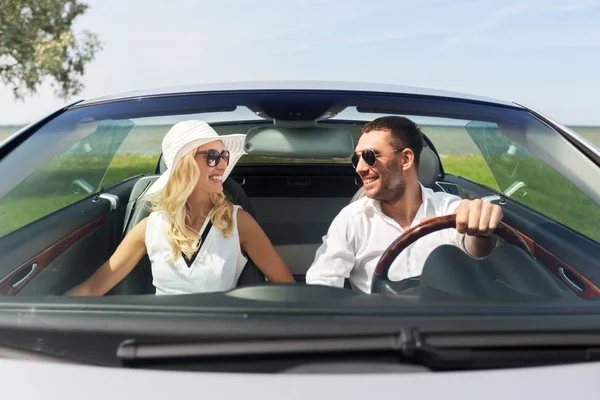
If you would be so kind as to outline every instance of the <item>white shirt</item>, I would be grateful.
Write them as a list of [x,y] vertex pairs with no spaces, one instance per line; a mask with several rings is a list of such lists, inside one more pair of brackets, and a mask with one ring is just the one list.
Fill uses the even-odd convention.
[[[343,287],[345,278],[349,278],[352,285],[363,292],[370,293],[372,276],[381,255],[404,231],[397,222],[382,212],[378,201],[364,197],[343,208],[333,221],[327,233],[323,238],[323,243],[317,251],[314,262],[306,274],[306,283]],[[452,244],[464,249],[464,234],[460,234],[454,229],[445,229],[422,237],[403,251],[390,267],[389,274],[390,280],[397,281],[421,275],[424,263],[432,250],[443,244]],[[460,197],[443,192],[435,192],[421,185],[422,202],[410,227],[420,224],[421,219],[453,214],[462,199]]]
[[[148,218],[145,243],[151,264],[153,279],[153,284],[156,288],[156,294],[184,294],[189,293],[227,291],[235,287],[238,279],[247,261],[241,250],[237,222],[237,212],[240,206],[234,206],[233,219],[234,226],[231,235],[226,239],[217,227],[213,226],[190,267],[186,263],[181,253],[173,262],[166,261],[173,255],[173,250],[166,237],[167,217],[162,213],[152,212]],[[200,231],[202,233],[209,222],[207,218]]]

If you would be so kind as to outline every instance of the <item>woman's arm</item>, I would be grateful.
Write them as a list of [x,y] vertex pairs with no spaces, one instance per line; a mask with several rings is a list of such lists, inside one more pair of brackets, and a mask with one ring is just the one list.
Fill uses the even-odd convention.
[[264,231],[249,213],[243,210],[239,210],[237,218],[240,237],[240,243],[242,248],[257,266],[271,282],[295,282],[294,278],[282,259],[278,254]]
[[65,295],[70,296],[102,296],[110,290],[130,273],[140,260],[146,254],[145,237],[147,221],[147,217],[139,223],[127,234],[111,257],[91,276],[82,283],[68,291]]

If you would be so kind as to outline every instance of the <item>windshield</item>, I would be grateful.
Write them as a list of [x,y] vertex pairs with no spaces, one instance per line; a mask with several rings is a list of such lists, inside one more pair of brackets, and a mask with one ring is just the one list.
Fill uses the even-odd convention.
[[[140,311],[131,321],[171,309],[169,318],[207,313],[245,315],[273,313],[283,319],[296,314],[365,316],[434,315],[545,315],[562,310],[595,310],[600,291],[600,170],[595,159],[578,147],[566,134],[521,108],[437,98],[325,92],[277,92],[176,96],[73,107],[28,134],[14,139],[0,160],[0,306],[8,310],[18,302],[34,302],[42,307],[64,307],[65,313],[92,323],[98,311],[109,324],[118,322],[120,312]],[[499,213],[499,224],[486,235],[473,226],[461,233],[456,225],[462,208],[483,203],[474,213]],[[419,139],[387,139],[390,123],[401,124],[403,134],[415,127]],[[482,257],[472,245],[492,243]],[[412,192],[414,208],[403,208]],[[184,164],[196,172],[181,173]],[[205,205],[200,213],[193,204]]]

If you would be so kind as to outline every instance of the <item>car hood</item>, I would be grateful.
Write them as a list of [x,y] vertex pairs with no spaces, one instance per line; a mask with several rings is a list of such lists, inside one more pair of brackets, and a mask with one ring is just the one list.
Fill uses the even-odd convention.
[[600,363],[575,364],[562,366],[493,370],[473,372],[392,372],[384,373],[332,374],[325,373],[329,366],[323,365],[313,368],[313,373],[261,374],[177,372],[171,371],[142,370],[59,364],[48,362],[18,361],[3,359],[0,363],[0,373],[5,384],[4,392],[7,396],[22,399],[99,399],[109,398],[113,400],[134,398],[149,400],[182,397],[192,395],[213,398],[242,400],[247,399],[301,399],[358,398],[362,399],[377,395],[387,397],[400,395],[410,399],[428,399],[437,398],[469,400],[481,399],[483,392],[486,399],[499,399],[533,397],[549,400],[584,397],[597,391],[599,385],[597,379],[600,374]]

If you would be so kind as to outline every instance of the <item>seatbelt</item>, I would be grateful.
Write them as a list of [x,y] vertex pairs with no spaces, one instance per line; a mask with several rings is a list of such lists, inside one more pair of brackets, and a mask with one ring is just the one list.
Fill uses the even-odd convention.
[[191,260],[188,260],[184,254],[182,252],[182,256],[188,267],[189,269],[193,263],[195,259],[203,245],[213,225],[211,220],[210,219],[202,234],[201,239],[200,245],[196,252],[193,254]]

